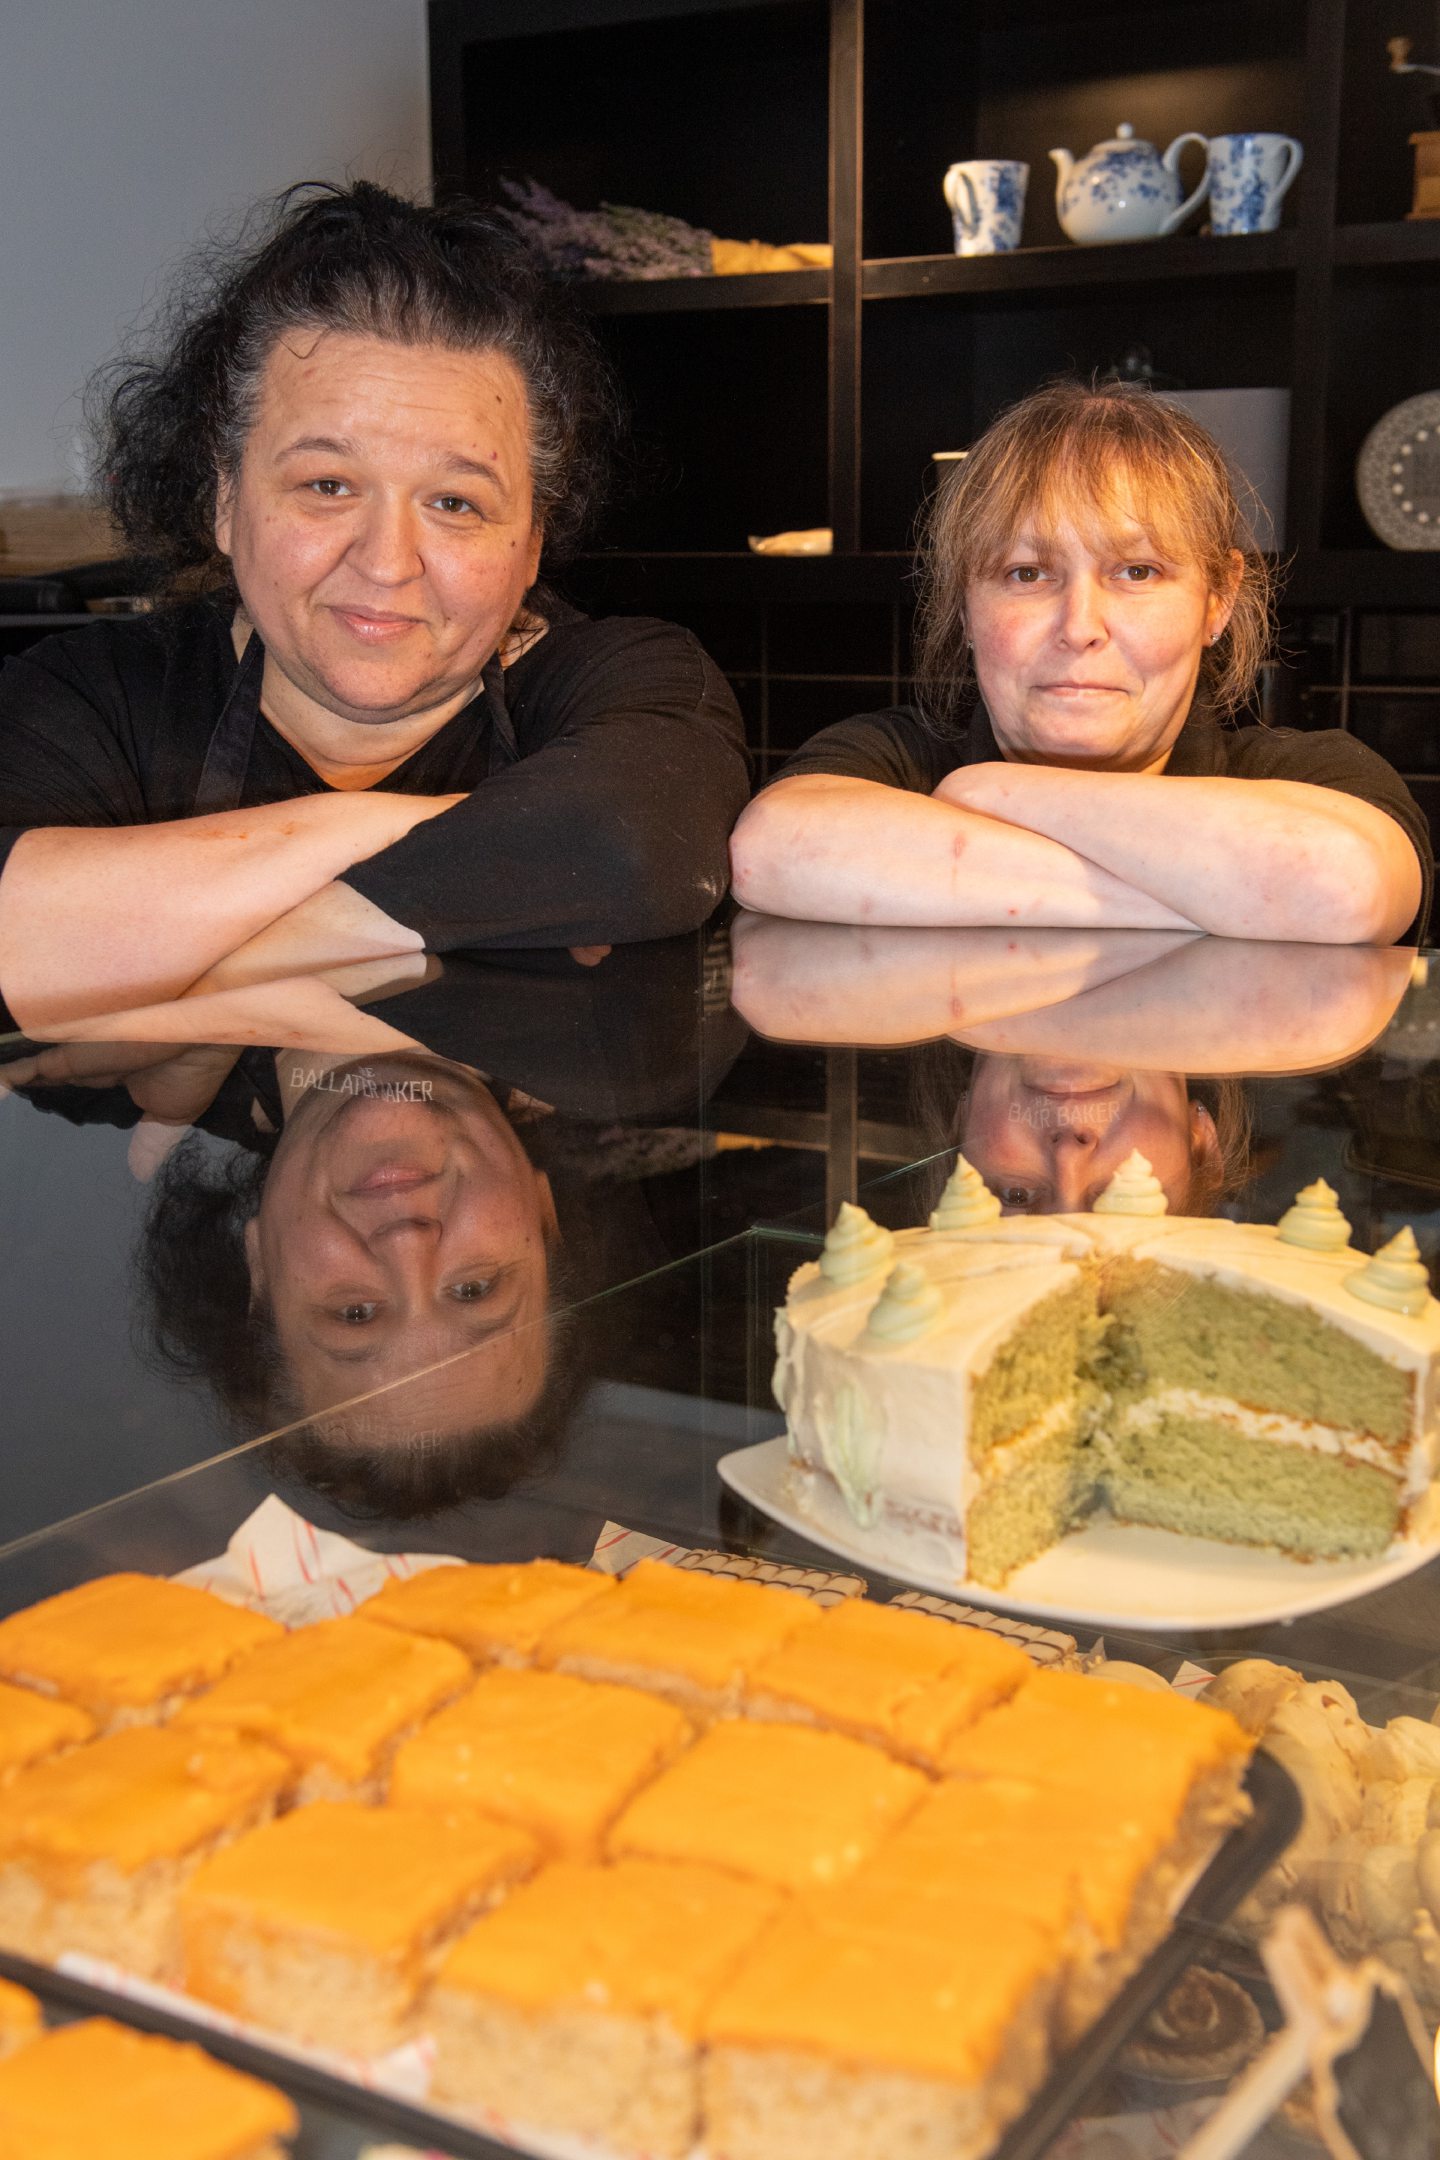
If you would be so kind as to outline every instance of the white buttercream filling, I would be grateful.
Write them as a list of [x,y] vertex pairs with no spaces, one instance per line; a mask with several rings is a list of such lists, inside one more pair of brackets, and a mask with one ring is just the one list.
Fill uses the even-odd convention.
[[1248,1438],[1342,1456],[1377,1467],[1401,1479],[1403,1497],[1409,1500],[1425,1490],[1433,1474],[1433,1434],[1400,1451],[1366,1433],[1279,1413],[1255,1410],[1231,1398],[1182,1387],[1160,1388],[1127,1409],[1115,1428],[1122,1433],[1143,1433],[1154,1429],[1166,1415],[1212,1419]]

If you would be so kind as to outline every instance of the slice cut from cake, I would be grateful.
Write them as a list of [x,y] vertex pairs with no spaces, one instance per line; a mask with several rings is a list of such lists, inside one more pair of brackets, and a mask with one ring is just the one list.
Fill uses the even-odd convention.
[[98,1578],[0,1620],[0,1677],[77,1705],[106,1730],[126,1724],[163,1722],[182,1699],[212,1684],[241,1657],[284,1634],[277,1623],[197,1589],[161,1578],[125,1573]]
[[472,1815],[458,1818],[401,1808],[318,1802],[256,1830],[208,1860],[187,1882],[180,1899],[183,1985],[202,1999],[295,2039],[361,2055],[381,2053],[397,2043],[418,1994],[445,1943],[536,1864],[539,1848],[524,1832]]
[[781,1905],[777,1892],[706,1867],[631,1859],[607,1867],[555,1864],[474,1925],[451,1951],[423,2008],[422,2021],[436,2043],[434,2092],[448,2105],[540,2128],[582,2133],[617,2150],[676,2156],[691,2150],[698,2122],[698,2027],[714,1995]]
[[25,1955],[52,1962],[66,1951],[84,1951],[152,1977],[165,1977],[174,1966],[176,1897],[187,1876],[218,1845],[267,1819],[295,1780],[291,1762],[271,1748],[227,1735],[182,1732],[173,1727],[124,1729],[22,1773],[0,1796],[0,1943]]
[[1119,1520],[1319,1557],[1378,1556],[1398,1538],[1434,1536],[1440,1313],[1408,1231],[1372,1259],[1354,1250],[1331,1188],[1317,1180],[1275,1226],[1167,1217],[1163,1191],[1142,1157],[1130,1157],[1088,1215],[999,1219],[963,1161],[927,1229],[881,1233],[853,1208],[837,1224],[818,1263],[799,1269],[777,1320],[776,1396],[786,1413],[794,1485],[801,1509],[848,1544],[859,1529],[879,1560],[911,1573],[919,1565],[996,1587],[1102,1504]]
[[300,1774],[297,1799],[378,1799],[383,1794],[394,1749],[428,1714],[460,1693],[474,1677],[468,1659],[450,1644],[353,1617],[303,1627],[251,1655],[207,1693],[182,1707],[174,1729],[241,1734],[264,1740],[290,1757]]
[[744,1708],[747,1716],[815,1724],[850,1734],[926,1764],[949,1739],[986,1709],[1008,1697],[1029,1678],[1034,1666],[1020,1648],[988,1632],[859,1599],[837,1606],[754,1669],[745,1687]]
[[198,2047],[136,2032],[103,2018],[60,2026],[0,2065],[0,2152],[30,2160],[77,2160],[92,2153],[110,2160],[280,2160],[300,2125],[293,2105],[278,2089],[211,2059]]
[[389,1798],[398,1805],[475,1810],[533,1831],[550,1853],[576,1859],[598,1857],[605,1831],[639,1789],[678,1756],[692,1738],[693,1726],[673,1703],[641,1690],[582,1680],[565,1673],[493,1670],[482,1674],[467,1694],[440,1712],[399,1748],[392,1772]]
[[707,2147],[731,2160],[873,2160],[876,2154],[944,2155],[946,2160],[979,2160],[1037,2087],[1047,2067],[1052,2009],[1060,1969],[1055,1931],[1015,1913],[976,1915],[975,1924],[957,1928],[952,1911],[899,1906],[886,1887],[862,1889],[854,1883],[796,1900],[747,1956],[706,2016],[703,2088]]
[[786,1890],[836,1883],[851,1873],[886,1833],[917,1805],[930,1786],[921,1773],[845,1736],[801,1726],[740,1721],[717,1724],[631,1804],[609,1835],[611,1855],[696,1862],[721,1868]]
[[707,1573],[686,1571],[647,1559],[632,1569],[612,1596],[584,1608],[548,1631],[535,1650],[539,1663],[586,1678],[619,1682],[665,1694],[697,1719],[736,1711],[748,1673],[765,1657],[819,1621],[821,1607],[796,1592]]
[[475,1664],[528,1665],[540,1636],[568,1616],[614,1592],[616,1579],[596,1571],[543,1559],[524,1564],[431,1567],[406,1580],[390,1582],[364,1606],[364,1618],[448,1641],[465,1652]]
[[86,1712],[66,1703],[0,1681],[0,1789],[22,1770],[86,1741],[95,1734],[95,1722]]

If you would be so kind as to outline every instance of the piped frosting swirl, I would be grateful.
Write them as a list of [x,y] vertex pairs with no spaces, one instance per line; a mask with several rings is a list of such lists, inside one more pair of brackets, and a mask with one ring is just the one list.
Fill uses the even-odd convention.
[[867,1334],[886,1343],[910,1343],[930,1330],[940,1318],[944,1302],[940,1291],[920,1266],[902,1260],[890,1271],[878,1301],[868,1317]]
[[997,1196],[988,1189],[980,1175],[962,1155],[957,1155],[954,1169],[929,1220],[930,1228],[937,1233],[953,1232],[985,1225],[1001,1217],[1001,1205]]
[[894,1235],[875,1223],[864,1209],[843,1201],[826,1239],[819,1261],[820,1274],[831,1284],[842,1287],[855,1284],[891,1265],[894,1249]]
[[1336,1193],[1322,1177],[1303,1188],[1277,1225],[1277,1237],[1283,1243],[1315,1251],[1343,1250],[1350,1241],[1351,1225],[1340,1210]]
[[1430,1301],[1428,1273],[1421,1259],[1412,1229],[1407,1225],[1372,1257],[1365,1267],[1346,1277],[1344,1287],[1353,1295],[1368,1303],[1412,1317],[1420,1316]]
[[1168,1207],[1166,1195],[1148,1160],[1137,1150],[1133,1150],[1092,1205],[1094,1213],[1149,1217],[1165,1215]]

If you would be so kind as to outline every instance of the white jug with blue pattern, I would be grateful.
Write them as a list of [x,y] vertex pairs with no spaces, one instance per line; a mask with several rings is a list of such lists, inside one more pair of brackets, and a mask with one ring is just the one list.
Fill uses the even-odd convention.
[[[1048,152],[1057,169],[1056,206],[1059,222],[1067,237],[1080,244],[1102,244],[1170,235],[1204,199],[1209,179],[1209,145],[1204,135],[1190,131],[1175,138],[1161,156],[1152,143],[1135,138],[1131,124],[1121,123],[1114,138],[1096,145],[1078,161],[1064,148]],[[1185,199],[1178,168],[1182,148],[1193,141],[1206,152],[1206,167],[1196,188]]]

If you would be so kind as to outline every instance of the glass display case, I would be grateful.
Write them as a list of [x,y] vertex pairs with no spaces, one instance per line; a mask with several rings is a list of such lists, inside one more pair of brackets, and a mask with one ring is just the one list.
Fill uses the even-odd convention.
[[[182,1004],[166,1043],[0,1043],[7,1272],[7,1467],[0,1614],[112,1571],[182,1574],[296,1622],[353,1608],[407,1555],[486,1561],[565,1560],[615,1573],[647,1554],[906,1601],[1024,1644],[1037,1659],[1199,1697],[1221,1676],[1219,1693],[1299,1789],[1300,1831],[1278,1801],[1257,1807],[1270,1872],[1182,1923],[1112,2047],[1073,2062],[1060,2104],[1015,2152],[1142,2156],[1183,2148],[1281,2017],[1258,1947],[1282,1901],[1306,1905],[1346,1960],[1376,1955],[1404,1979],[1432,2033],[1440,2003],[1440,1568],[1422,1536],[1346,1576],[1290,1561],[1291,1609],[1195,1626],[1182,1553],[1163,1596],[1118,1625],[1114,1573],[1075,1539],[1069,1592],[1027,1604],[1025,1580],[997,1592],[904,1566],[857,1521],[838,1544],[785,1487],[743,1470],[786,1432],[772,1389],[775,1314],[844,1200],[893,1233],[925,1222],[962,1153],[1013,1220],[1084,1216],[1138,1147],[1175,1217],[1275,1224],[1303,1188],[1327,1181],[1363,1255],[1410,1226],[1427,1269],[1440,1253],[1440,1164],[1433,1107],[1440,1064],[1440,984],[1423,953],[1261,947],[1138,933],[875,932],[744,919],[717,933],[579,968],[552,959],[446,960],[423,988],[303,1022],[257,990],[240,1047],[186,1042]],[[1300,2100],[1246,2149],[1277,2156],[1317,2149]],[[326,2126],[301,2152],[349,2154]],[[1152,2002],[1182,1969],[1188,1975],[1157,2023]],[[452,2150],[494,2150],[472,2129]]]

